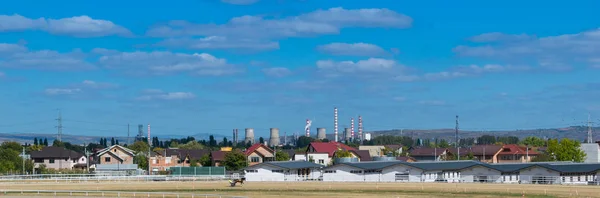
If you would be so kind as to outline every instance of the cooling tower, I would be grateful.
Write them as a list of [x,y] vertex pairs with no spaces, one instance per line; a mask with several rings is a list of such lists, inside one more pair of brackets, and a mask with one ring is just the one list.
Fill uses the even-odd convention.
[[255,142],[254,132],[253,128],[246,128],[245,131],[245,138],[244,142],[247,143],[249,143],[254,144]]
[[277,128],[270,128],[270,137],[269,146],[276,146],[280,144],[279,129]]
[[350,141],[351,137],[351,132],[350,128],[345,128],[344,131],[345,140],[348,141]]
[[317,128],[317,139],[321,140],[326,139],[326,129],[324,128]]

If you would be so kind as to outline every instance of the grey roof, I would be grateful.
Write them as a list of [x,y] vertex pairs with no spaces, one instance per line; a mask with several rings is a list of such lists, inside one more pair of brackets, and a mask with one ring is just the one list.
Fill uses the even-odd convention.
[[248,168],[258,166],[265,165],[269,165],[278,167],[286,169],[293,169],[312,168],[321,168],[325,166],[311,162],[305,161],[275,161],[273,162],[266,162],[248,167]]
[[[381,169],[391,166],[399,164],[403,164],[403,161],[370,161],[366,162],[358,162],[342,163],[338,164],[341,165],[345,165],[354,167],[359,168],[364,170]],[[330,167],[331,168],[334,166]]]
[[[446,161],[424,162],[385,161],[358,162],[346,163],[342,163],[337,165],[345,165],[354,167],[365,170],[380,169],[400,164],[420,169],[426,171],[453,171],[460,170],[476,166],[481,166],[497,170],[501,172],[512,172],[519,171],[523,169],[536,166],[563,173],[580,172],[596,172],[600,171],[600,163],[574,163],[550,162],[503,164],[489,164],[476,161],[464,161]],[[329,169],[334,169],[336,165],[326,168]]]
[[67,148],[50,146],[48,147],[43,147],[41,151],[32,151],[30,155],[31,158],[36,159],[50,159],[54,158],[65,159],[71,158],[69,159],[77,159],[83,156],[83,154],[82,153],[78,153],[74,151],[66,149]]

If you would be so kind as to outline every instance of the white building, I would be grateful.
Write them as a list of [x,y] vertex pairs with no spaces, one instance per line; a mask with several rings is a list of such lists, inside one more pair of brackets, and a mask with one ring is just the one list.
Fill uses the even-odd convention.
[[581,146],[581,148],[586,155],[586,158],[584,162],[589,163],[600,163],[600,145],[597,143],[582,143]]
[[386,182],[475,182],[502,183],[519,183],[552,184],[588,184],[588,182],[600,181],[600,164],[580,163],[566,163],[562,162],[548,163],[526,163],[504,164],[488,164],[475,161],[449,161],[427,162],[379,161],[381,162],[361,162],[337,164],[323,169],[323,181]]
[[293,181],[316,180],[321,180],[321,169],[325,166],[318,164],[314,163],[305,161],[273,161],[271,162],[267,162],[247,167],[244,171],[245,173],[245,177],[247,181]]
[[306,161],[313,162],[322,165],[326,166],[330,164],[332,159],[333,158],[330,158],[328,153],[307,153],[306,156]]

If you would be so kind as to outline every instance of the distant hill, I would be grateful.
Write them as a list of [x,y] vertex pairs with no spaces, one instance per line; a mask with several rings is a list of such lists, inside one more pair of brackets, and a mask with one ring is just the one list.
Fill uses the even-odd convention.
[[[32,133],[16,134],[0,133],[0,142],[9,141],[15,141],[23,143],[33,143],[34,138],[47,138],[50,144],[53,142],[56,137],[56,134],[36,134]],[[72,143],[73,144],[98,143],[101,137],[101,136],[70,135],[66,134],[63,134],[62,139],[63,141]],[[155,136],[162,140],[179,139],[191,136],[197,139],[197,140],[204,139],[208,140],[211,134],[203,133],[191,135],[159,135]],[[127,137],[113,137],[120,142],[119,143],[123,144],[127,143],[128,139]],[[221,141],[225,136],[231,141],[231,137],[220,135],[213,135],[217,141]],[[130,141],[134,141],[135,137],[131,136],[129,139]],[[107,136],[109,142],[111,137]]]
[[[587,136],[587,126],[570,126],[570,127],[546,129],[534,129],[503,131],[459,131],[459,138],[465,138],[478,137],[483,135],[504,136],[515,136],[521,139],[530,136],[534,136],[544,138],[563,138],[567,137],[581,141],[585,140]],[[453,140],[455,134],[454,129],[433,129],[429,130],[409,129],[400,130],[398,129],[375,131],[369,131],[365,133],[372,133],[373,137],[382,135],[405,136],[424,139],[431,139],[435,138],[442,139]],[[32,143],[34,137],[43,138],[47,138],[50,143],[55,139],[56,134],[14,134],[0,133],[0,142],[7,141],[12,141]],[[208,140],[210,135],[213,135],[216,140],[220,141],[226,136],[228,140],[232,140],[231,136],[227,136],[205,133],[198,133],[192,135],[156,135],[160,140],[177,139],[183,138],[191,136],[199,140],[203,139]],[[97,143],[101,137],[97,136],[71,135],[63,134],[63,140],[75,144],[80,144],[92,142]],[[600,139],[600,127],[593,127],[595,141]],[[121,143],[127,143],[127,137],[115,137]],[[334,140],[333,134],[327,134],[327,139]],[[134,141],[133,135],[129,140]],[[266,142],[269,137],[265,137]],[[344,134],[340,133],[340,137]],[[242,136],[239,140],[243,140]],[[288,136],[290,139],[292,136]]]
[[[475,138],[483,135],[502,136],[515,136],[521,139],[530,136],[534,136],[544,138],[569,138],[584,141],[587,137],[587,132],[588,128],[585,126],[570,126],[570,127],[546,129],[529,129],[523,130],[501,131],[465,131],[459,130],[459,138]],[[403,129],[405,130],[393,129],[395,130],[373,131],[369,132],[374,136],[386,135],[403,136],[407,136],[415,138],[427,139],[431,139],[435,138],[452,140],[455,136],[455,129],[441,129],[421,130]],[[592,128],[595,140],[600,139],[600,126]]]

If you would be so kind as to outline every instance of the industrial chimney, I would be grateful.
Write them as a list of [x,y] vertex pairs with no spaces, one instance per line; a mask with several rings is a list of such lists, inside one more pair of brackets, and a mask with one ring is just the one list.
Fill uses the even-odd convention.
[[277,128],[270,128],[270,137],[269,146],[278,146],[280,144],[279,129]]
[[338,111],[337,107],[334,107],[334,141],[337,142],[338,142]]
[[350,141],[351,137],[351,132],[350,128],[345,128],[344,131],[345,140],[348,141]]
[[254,132],[253,128],[246,128],[245,131],[245,138],[244,143],[248,144],[246,143],[254,144],[255,142]]
[[324,128],[317,128],[317,139],[321,140],[326,139],[326,129]]

